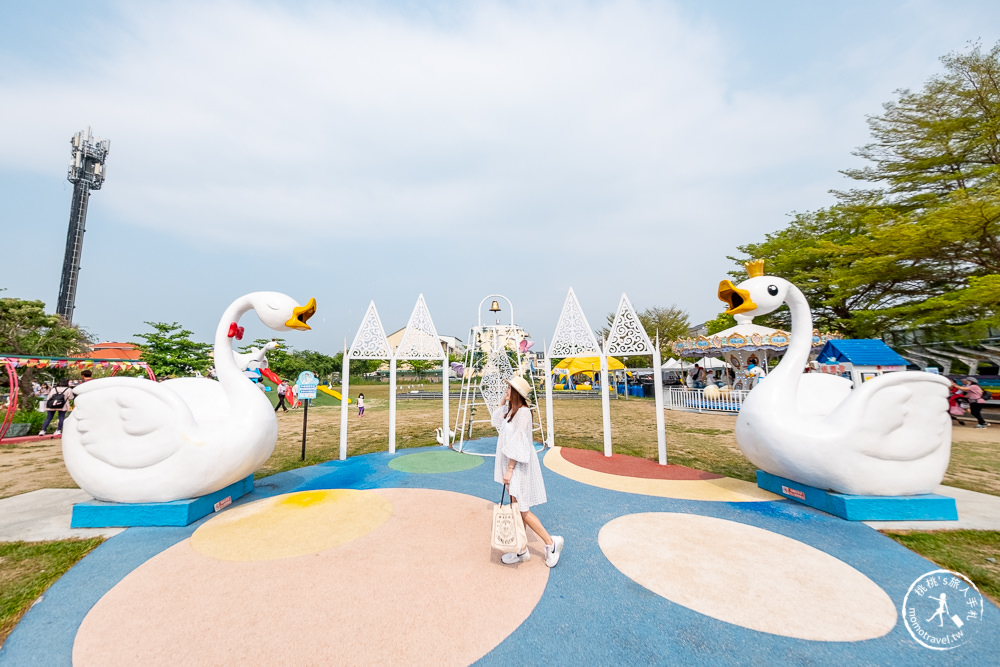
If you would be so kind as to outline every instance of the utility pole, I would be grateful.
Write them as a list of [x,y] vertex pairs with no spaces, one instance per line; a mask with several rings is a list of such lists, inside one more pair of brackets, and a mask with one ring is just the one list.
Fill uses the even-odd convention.
[[109,150],[110,140],[98,140],[93,137],[89,125],[87,130],[76,133],[71,140],[72,150],[67,178],[74,186],[64,260],[56,312],[68,321],[72,321],[74,311],[89,196],[91,190],[99,190],[103,184],[106,173],[105,163]]

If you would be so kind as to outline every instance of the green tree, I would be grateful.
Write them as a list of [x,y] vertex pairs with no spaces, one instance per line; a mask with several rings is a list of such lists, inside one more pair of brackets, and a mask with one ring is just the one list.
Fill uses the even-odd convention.
[[[77,357],[88,353],[90,341],[87,333],[58,315],[45,313],[45,305],[42,301],[4,298],[0,300],[0,352],[16,355],[34,355],[50,357]],[[20,375],[20,382],[29,388],[34,379],[35,368],[24,368]],[[33,399],[30,392],[22,392],[19,402],[23,409],[32,409]]]
[[[41,357],[81,357],[90,350],[90,338],[83,329],[68,322],[59,315],[50,315],[45,312],[45,304],[41,301],[8,298],[0,299],[0,353],[23,355],[37,355]],[[19,375],[21,384],[30,388],[35,376],[35,368],[24,368]],[[22,391],[18,402],[23,410],[33,410],[34,399],[29,391]]]
[[[880,336],[891,330],[920,327],[930,334],[950,339],[976,338],[988,323],[995,323],[1000,299],[988,286],[1000,279],[1000,137],[1000,43],[985,54],[977,45],[964,54],[950,54],[941,59],[946,72],[931,78],[920,92],[898,91],[898,99],[885,105],[883,114],[869,119],[873,140],[855,152],[871,164],[843,173],[869,184],[867,188],[835,193],[838,202],[829,208],[794,215],[791,224],[760,242],[740,246],[739,263],[752,258],[766,259],[765,272],[788,279],[802,289],[810,303],[817,327],[859,338]],[[788,329],[788,310],[779,310],[758,322]]]
[[438,361],[422,359],[414,359],[412,360],[408,360],[407,363],[416,375],[417,381],[422,378],[423,374],[436,367],[441,363]]
[[195,342],[190,339],[192,332],[182,328],[178,323],[148,322],[144,322],[154,331],[146,333],[133,334],[137,338],[143,339],[146,343],[136,343],[136,347],[142,351],[142,360],[148,364],[158,378],[186,376],[192,375],[195,371],[206,372],[212,363],[208,353],[212,348],[211,344]]
[[708,320],[705,324],[709,335],[715,334],[730,328],[736,325],[735,319],[732,315],[728,315],[724,311],[711,320]]

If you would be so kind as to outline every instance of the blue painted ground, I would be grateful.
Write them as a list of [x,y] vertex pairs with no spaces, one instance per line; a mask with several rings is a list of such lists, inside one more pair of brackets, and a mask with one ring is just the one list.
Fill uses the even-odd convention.
[[[727,519],[766,529],[809,544],[846,562],[879,584],[899,608],[910,584],[936,566],[862,524],[847,522],[789,501],[732,503],[675,500],[611,491],[581,484],[544,470],[549,502],[534,509],[548,529],[565,537],[566,545],[560,564],[552,571],[544,594],[531,616],[480,663],[486,665],[537,664],[844,664],[994,664],[1000,651],[1000,610],[988,603],[981,629],[971,641],[951,651],[932,651],[915,643],[900,620],[889,634],[878,639],[848,643],[797,640],[751,630],[710,618],[661,597],[632,581],[611,565],[598,546],[597,533],[610,519],[637,512],[682,512]],[[90,608],[115,584],[144,561],[190,535],[200,523],[181,528],[134,528],[108,540],[59,580],[26,615],[0,651],[0,666],[69,665],[75,632]],[[496,502],[500,495],[490,463],[457,473],[411,474],[389,469],[388,460],[422,450],[403,450],[394,455],[380,453],[331,462],[263,479],[236,505],[291,491],[333,488],[430,488],[464,493]],[[460,558],[443,547],[440,558]],[[736,600],[742,591],[731,591]]]

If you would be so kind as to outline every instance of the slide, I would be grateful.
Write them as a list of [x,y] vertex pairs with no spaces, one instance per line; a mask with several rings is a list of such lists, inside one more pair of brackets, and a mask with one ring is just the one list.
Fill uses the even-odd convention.
[[[332,390],[329,386],[325,385],[319,385],[317,388],[318,390],[330,395],[339,400],[342,400],[342,396],[338,391]],[[353,403],[352,399],[348,399],[349,404]]]
[[281,378],[279,377],[268,368],[258,368],[262,376],[277,385],[281,383]]

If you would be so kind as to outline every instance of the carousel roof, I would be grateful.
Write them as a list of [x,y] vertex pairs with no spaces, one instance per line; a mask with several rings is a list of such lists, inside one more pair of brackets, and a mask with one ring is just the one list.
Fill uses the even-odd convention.
[[[748,322],[741,322],[735,326],[712,335],[677,339],[671,343],[673,353],[679,356],[690,357],[718,356],[732,352],[765,350],[783,354],[790,341],[790,334],[781,330],[766,327]],[[821,334],[814,329],[812,339],[812,346],[815,350],[821,348],[827,341],[836,336],[829,334]]]

